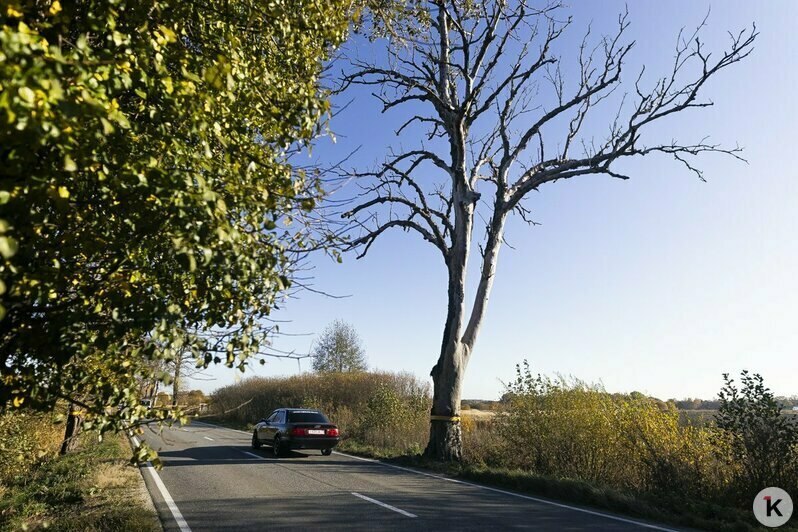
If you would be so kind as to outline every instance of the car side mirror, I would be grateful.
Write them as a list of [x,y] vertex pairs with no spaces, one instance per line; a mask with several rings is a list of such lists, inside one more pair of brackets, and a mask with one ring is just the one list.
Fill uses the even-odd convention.
[[268,421],[266,419],[262,419],[258,422],[260,423],[264,423],[268,424]]

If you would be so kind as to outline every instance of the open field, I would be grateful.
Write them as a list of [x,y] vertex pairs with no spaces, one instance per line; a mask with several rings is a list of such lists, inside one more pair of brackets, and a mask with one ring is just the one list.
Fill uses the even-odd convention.
[[462,410],[460,415],[463,417],[471,418],[475,420],[484,421],[492,420],[496,416],[497,412],[495,411],[491,411],[472,409]]

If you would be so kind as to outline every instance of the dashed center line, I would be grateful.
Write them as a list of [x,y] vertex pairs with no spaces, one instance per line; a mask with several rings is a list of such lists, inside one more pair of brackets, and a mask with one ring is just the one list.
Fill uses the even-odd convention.
[[207,436],[204,436],[205,439],[210,441],[214,441],[213,439]]
[[356,492],[351,492],[352,495],[385,508],[401,514],[411,518],[415,518],[418,516],[411,513],[393,506],[387,504],[372,498],[366,496]]

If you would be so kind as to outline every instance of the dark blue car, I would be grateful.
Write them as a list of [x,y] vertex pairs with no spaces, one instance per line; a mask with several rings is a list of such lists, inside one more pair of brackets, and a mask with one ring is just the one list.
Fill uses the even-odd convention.
[[317,410],[294,408],[281,408],[274,411],[268,418],[260,420],[254,428],[252,438],[252,448],[257,449],[264,445],[271,446],[275,456],[280,456],[293,449],[311,449],[320,450],[323,455],[327,456],[331,454],[332,450],[340,441],[339,431],[336,425],[332,424],[324,414]]

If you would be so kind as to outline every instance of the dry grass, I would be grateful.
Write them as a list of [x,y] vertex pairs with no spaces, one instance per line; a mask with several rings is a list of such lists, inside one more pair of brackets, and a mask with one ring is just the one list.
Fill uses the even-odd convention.
[[[65,456],[57,456],[47,453],[21,461],[17,471],[6,470],[2,479],[0,494],[0,513],[4,530],[102,531],[129,530],[158,532],[162,530],[157,516],[141,489],[142,481],[137,468],[129,465],[130,447],[122,435],[108,435],[103,442],[98,442],[92,434],[86,434],[81,438],[78,450]],[[35,436],[41,438],[44,433],[50,434],[49,440],[40,439],[39,443],[49,449],[59,447],[62,425],[48,428],[43,424],[23,430],[29,418],[25,416],[16,421],[14,433],[16,438],[25,441]]]
[[495,411],[489,411],[473,409],[470,409],[461,411],[461,416],[464,417],[472,418],[476,420],[491,420],[496,416],[497,412]]
[[96,463],[94,470],[82,483],[85,497],[80,507],[69,517],[56,524],[55,528],[62,530],[93,530],[100,531],[121,529],[154,532],[162,532],[162,527],[142,480],[138,468],[128,462],[129,444],[122,435],[113,435],[108,443],[113,457],[105,458]]

